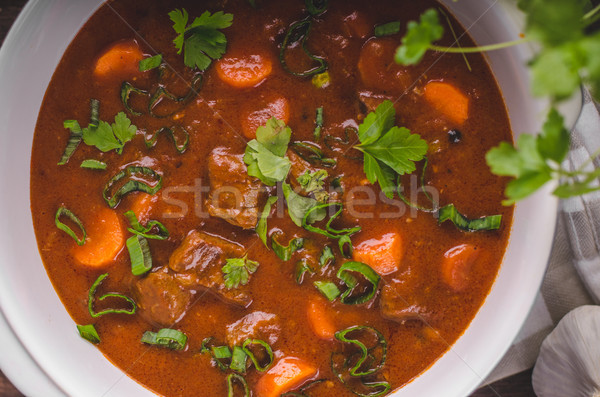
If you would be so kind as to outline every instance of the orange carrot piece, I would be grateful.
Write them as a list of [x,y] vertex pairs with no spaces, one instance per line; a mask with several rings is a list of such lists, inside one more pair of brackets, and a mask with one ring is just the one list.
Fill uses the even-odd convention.
[[330,340],[334,339],[335,333],[337,330],[333,320],[333,316],[327,310],[327,303],[322,297],[315,296],[309,299],[307,309],[307,313],[310,325],[315,334],[321,339]]
[[136,215],[137,219],[143,224],[149,221],[155,204],[158,200],[159,195],[151,195],[143,192],[139,192],[135,198],[133,203],[131,209]]
[[127,41],[122,41],[115,44],[108,49],[100,56],[95,65],[94,74],[98,77],[106,77],[114,74],[123,75],[131,75],[139,73],[139,63],[143,58],[143,54],[136,42],[132,39]]
[[360,243],[354,248],[353,255],[354,260],[368,265],[380,275],[386,275],[396,272],[399,268],[404,255],[404,249],[401,236],[396,232],[391,232],[385,234],[379,238],[374,238],[366,240]]
[[432,81],[427,84],[424,89],[424,97],[435,109],[441,113],[451,121],[457,124],[461,125],[467,120],[469,111],[469,98],[457,88],[450,84],[436,81]]
[[255,103],[249,102],[251,107],[242,110],[240,115],[243,133],[248,139],[254,139],[256,136],[256,131],[258,127],[265,125],[270,118],[274,117],[281,120],[287,124],[289,122],[290,112],[290,108],[288,100],[283,97],[276,97],[266,101]]
[[256,54],[255,55],[243,56],[238,57],[234,56],[224,57],[217,61],[216,66],[217,75],[222,81],[236,88],[246,88],[256,86],[268,77],[272,71],[272,61],[265,56]]
[[472,267],[479,255],[477,248],[470,244],[463,244],[452,248],[445,253],[442,263],[442,277],[445,283],[449,285],[453,289],[458,292],[463,290],[469,285],[470,277],[470,272]]
[[255,387],[255,392],[258,397],[278,397],[282,394],[295,389],[317,376],[318,370],[315,366],[298,358],[292,357],[284,357],[277,362],[271,369],[260,378]]
[[98,211],[97,216],[94,222],[86,225],[87,237],[85,244],[82,246],[75,246],[72,250],[72,254],[77,261],[83,265],[98,268],[110,263],[114,260],[124,245],[124,234],[123,225],[120,217],[116,211],[107,208],[103,208]]

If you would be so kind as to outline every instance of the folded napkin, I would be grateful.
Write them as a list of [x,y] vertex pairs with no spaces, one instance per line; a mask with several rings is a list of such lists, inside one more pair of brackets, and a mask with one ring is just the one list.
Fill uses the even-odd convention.
[[[556,234],[547,272],[540,291],[530,314],[519,334],[510,349],[483,384],[487,384],[530,368],[535,364],[541,343],[565,314],[579,306],[589,304],[600,304],[600,191],[580,197],[575,197],[561,201]],[[600,166],[600,161],[589,162],[590,157],[596,155],[600,147],[600,106],[593,101],[589,93],[585,91],[582,112],[572,132],[572,142],[567,164],[570,169],[574,170],[584,166],[591,170]]]

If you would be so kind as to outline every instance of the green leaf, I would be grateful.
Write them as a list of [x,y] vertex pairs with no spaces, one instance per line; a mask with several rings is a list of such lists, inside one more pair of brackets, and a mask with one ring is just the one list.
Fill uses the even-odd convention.
[[148,71],[156,68],[159,67],[162,62],[162,54],[158,54],[158,55],[143,59],[139,62],[139,70],[142,71]]
[[282,233],[278,233],[272,236],[272,246],[273,250],[279,258],[283,261],[287,261],[291,259],[293,253],[304,247],[304,238],[292,238],[289,242],[287,246],[282,245],[277,239],[277,235]]
[[242,258],[230,258],[226,260],[226,264],[221,268],[224,275],[225,286],[229,289],[236,288],[240,285],[247,285],[250,275],[256,272],[259,265],[258,262],[252,261],[245,256]]
[[497,147],[491,149],[486,155],[486,160],[493,173],[500,176],[508,176],[519,177],[525,174],[537,171],[543,171],[549,174],[550,170],[538,151],[536,136],[528,134],[522,134],[518,140],[518,150],[508,143],[503,142]]
[[418,134],[411,134],[409,130],[405,128],[393,127],[388,132],[375,142],[367,145],[362,144],[356,147],[358,149],[373,156],[379,161],[387,165],[400,175],[409,174],[415,171],[416,167],[414,162],[422,160],[427,152],[428,148],[427,142],[421,139]]
[[552,179],[552,177],[550,173],[546,171],[534,171],[524,174],[516,179],[509,182],[505,191],[505,193],[508,199],[503,201],[503,205],[510,205],[517,201],[522,199],[532,194]]
[[90,146],[94,146],[103,152],[107,152],[111,150],[120,149],[124,146],[115,138],[112,128],[110,124],[104,121],[100,121],[98,128],[89,127],[83,128],[83,137],[84,143]]
[[169,13],[169,16],[174,23],[173,28],[178,35],[174,40],[179,55],[184,50],[184,63],[191,68],[197,67],[199,70],[204,71],[209,67],[213,60],[220,59],[225,52],[227,40],[224,34],[218,29],[224,29],[232,25],[233,19],[233,15],[220,11],[213,14],[207,11],[197,18],[188,26],[189,15],[185,9],[179,10],[177,9]]
[[285,180],[291,167],[291,163],[288,157],[285,156],[291,135],[291,129],[285,125],[282,121],[273,118],[268,121],[266,125],[257,129],[257,139],[248,142],[245,153],[244,158],[248,171],[248,175],[258,178],[266,185],[272,186],[281,181]]
[[378,106],[374,112],[370,112],[364,120],[359,126],[358,133],[361,144],[366,145],[374,142],[381,137],[383,133],[389,130],[394,126],[395,118],[395,111],[392,101],[386,100]]
[[527,34],[549,45],[555,45],[576,40],[582,37],[584,24],[583,20],[584,12],[586,5],[586,0],[520,0],[518,4],[521,9],[527,13]]
[[382,37],[391,35],[399,33],[400,31],[401,22],[399,21],[394,21],[384,24],[375,26],[374,31],[375,36],[378,37]]
[[379,182],[381,189],[388,198],[393,198],[396,187],[395,179],[396,177],[395,171],[385,164],[378,161],[368,153],[364,153],[364,170],[368,180],[372,183]]
[[444,33],[444,30],[440,23],[438,12],[434,9],[430,9],[421,14],[419,23],[412,21],[407,24],[407,33],[402,40],[402,44],[397,50],[395,56],[395,61],[400,64],[405,65],[411,65],[419,63],[432,43],[442,38]]
[[316,281],[312,284],[332,303],[341,293],[339,289],[335,284],[331,282],[321,281]]
[[495,215],[474,219],[469,219],[458,211],[452,203],[439,209],[438,216],[439,214],[438,223],[440,224],[448,220],[449,220],[458,228],[464,231],[472,232],[477,231],[496,230],[500,228],[502,219],[502,215]]
[[543,158],[552,160],[558,163],[562,162],[568,154],[570,141],[569,131],[564,127],[564,119],[554,107],[550,112],[542,129],[542,133],[537,137],[537,150]]
[[329,246],[325,246],[323,250],[319,259],[319,266],[322,267],[326,266],[326,265],[335,260],[335,257],[332,250]]
[[89,324],[91,325],[77,325],[77,329],[79,333],[82,338],[88,340],[90,343],[95,344],[99,344],[101,341],[99,336],[93,324]]
[[298,182],[305,192],[312,194],[316,200],[320,203],[327,202],[329,198],[329,193],[325,191],[324,183],[329,174],[324,170],[320,170],[313,172],[306,170],[305,173],[297,178]]
[[256,140],[265,147],[272,153],[277,156],[281,157],[285,156],[291,137],[291,130],[284,122],[273,117],[267,121],[266,125],[258,127],[256,133]]
[[112,124],[112,128],[113,132],[116,137],[123,145],[131,140],[135,137],[137,131],[137,127],[133,125],[129,119],[124,112],[119,112],[115,117],[115,123]]
[[107,168],[107,164],[103,162],[93,159],[87,159],[83,161],[82,162],[80,166],[80,167],[85,169],[98,170],[106,170]]
[[[314,207],[319,205],[318,201],[312,198],[301,196],[294,192],[290,185],[283,182],[282,187],[284,195],[288,208],[288,213],[293,222],[298,226],[302,228],[302,222],[305,215]],[[311,224],[325,219],[327,212],[325,208],[324,208],[311,212],[306,224]]]
[[259,220],[255,229],[256,232],[259,236],[264,245],[268,247],[267,242],[267,233],[268,229],[267,224],[267,220],[270,214],[272,206],[277,200],[279,198],[276,196],[272,196],[268,198],[266,203],[260,216]]
[[581,82],[579,71],[584,61],[575,43],[567,43],[560,47],[552,48],[546,48],[535,58],[530,67],[532,75],[532,88],[533,94],[540,97],[547,96],[551,96],[560,99],[568,98],[579,86]]

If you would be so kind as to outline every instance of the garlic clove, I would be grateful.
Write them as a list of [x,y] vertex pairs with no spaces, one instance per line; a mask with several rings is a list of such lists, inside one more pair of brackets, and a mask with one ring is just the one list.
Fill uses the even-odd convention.
[[547,336],[542,345],[532,376],[533,388],[538,397],[600,397],[600,306],[593,306],[589,305],[577,308],[568,313],[559,323],[552,333]]

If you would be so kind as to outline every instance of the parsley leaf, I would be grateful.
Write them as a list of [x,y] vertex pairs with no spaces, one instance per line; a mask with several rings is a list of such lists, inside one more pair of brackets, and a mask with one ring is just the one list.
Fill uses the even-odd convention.
[[438,12],[434,9],[429,9],[421,15],[420,22],[410,21],[407,26],[407,33],[402,40],[402,45],[396,50],[395,59],[397,63],[405,65],[412,65],[420,62],[432,43],[442,38],[444,33],[444,30],[440,23]]
[[186,66],[204,71],[209,67],[213,60],[220,59],[225,52],[226,48],[227,40],[224,34],[218,29],[224,29],[232,25],[233,21],[233,15],[229,13],[224,13],[220,11],[213,14],[207,11],[197,18],[188,26],[189,16],[188,12],[184,9],[176,9],[168,14],[173,23],[173,28],[178,35],[173,41],[180,55],[184,50],[184,62]]
[[247,143],[244,159],[248,169],[248,175],[259,178],[266,185],[272,186],[281,181],[285,180],[291,167],[291,162],[285,155],[291,136],[291,129],[282,121],[272,118],[265,125],[258,128],[256,134],[257,138]]
[[222,268],[226,288],[231,289],[239,287],[239,285],[247,285],[250,275],[256,272],[259,265],[259,263],[248,259],[245,256],[241,258],[230,258],[226,260],[226,264]]
[[[283,182],[282,187],[283,192],[288,208],[288,213],[293,222],[298,226],[302,228],[302,222],[306,213],[314,207],[318,206],[319,202],[315,199],[298,195],[289,184]],[[311,224],[325,219],[327,212],[325,208],[321,208],[311,212],[306,223]]]
[[378,106],[376,110],[368,115],[359,127],[359,137],[361,144],[354,147],[364,153],[364,170],[368,180],[372,183],[379,182],[382,190],[388,198],[392,198],[394,193],[396,176],[414,172],[416,168],[415,162],[423,159],[428,149],[427,143],[417,134],[411,134],[409,130],[403,127],[399,128],[393,125],[395,120],[395,111],[392,102],[387,100]]
[[306,170],[306,172],[298,177],[297,180],[301,187],[308,193],[312,193],[312,194],[318,202],[322,203],[328,201],[329,195],[325,190],[324,186],[325,180],[328,176],[328,172],[324,170],[320,170],[313,172]]
[[162,62],[163,57],[161,53],[157,55],[143,59],[139,62],[139,70],[142,71],[146,71],[154,69],[160,66]]
[[83,139],[86,144],[90,146],[94,146],[103,152],[107,152],[111,150],[117,150],[118,153],[121,154],[125,144],[134,138],[138,128],[134,126],[124,112],[119,112],[115,117],[115,121],[112,125],[104,121],[100,121],[96,128],[91,124],[82,130],[83,134]]
[[520,0],[518,5],[527,15],[527,34],[547,44],[554,45],[580,39],[583,35],[583,29],[584,25],[583,20],[584,12],[587,0]]

